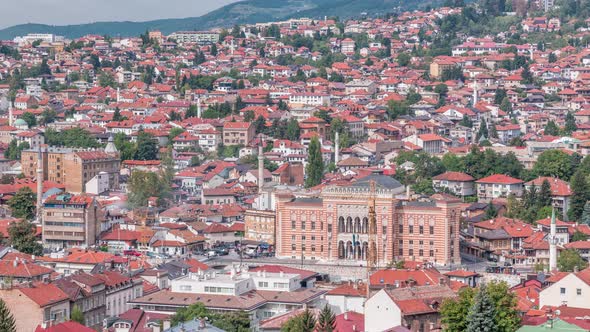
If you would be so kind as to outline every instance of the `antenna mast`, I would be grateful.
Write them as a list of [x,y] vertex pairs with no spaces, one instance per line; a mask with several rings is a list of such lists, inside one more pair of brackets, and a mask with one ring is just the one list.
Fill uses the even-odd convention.
[[368,218],[368,251],[366,255],[367,263],[367,299],[370,295],[370,276],[372,271],[376,269],[377,263],[377,244],[376,246],[377,238],[377,229],[376,206],[376,184],[374,180],[371,180],[369,184],[370,184],[370,191],[368,205],[369,209]]

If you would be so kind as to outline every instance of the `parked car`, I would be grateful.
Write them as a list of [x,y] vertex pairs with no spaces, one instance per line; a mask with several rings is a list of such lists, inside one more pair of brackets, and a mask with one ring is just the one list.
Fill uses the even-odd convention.
[[127,256],[131,256],[140,257],[142,254],[134,250],[125,250],[124,249],[123,254]]
[[222,256],[228,255],[229,253],[228,249],[222,248],[218,248],[214,250],[217,255]]

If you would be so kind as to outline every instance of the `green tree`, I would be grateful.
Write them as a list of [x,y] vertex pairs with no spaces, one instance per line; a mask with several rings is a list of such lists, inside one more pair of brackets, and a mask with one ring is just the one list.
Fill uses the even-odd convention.
[[39,122],[39,124],[44,125],[55,122],[56,114],[56,113],[54,110],[48,109],[42,112],[41,118]]
[[70,314],[70,320],[73,321],[77,322],[82,325],[85,325],[85,319],[84,314],[80,308],[76,305],[72,308],[72,310]]
[[502,101],[500,105],[500,109],[507,113],[507,114],[512,115],[513,111],[512,103],[506,96]]
[[176,313],[172,316],[171,321],[172,326],[175,326],[182,322],[185,322],[197,318],[199,319],[208,318],[210,323],[214,326],[229,332],[250,332],[250,321],[247,313],[243,312],[218,314],[210,311],[201,302],[197,302],[186,307],[178,309]]
[[502,103],[507,96],[507,94],[505,90],[501,88],[499,88],[495,91],[494,104],[499,105]]
[[485,212],[485,219],[487,220],[495,218],[498,216],[498,212],[496,208],[492,202],[490,202]]
[[513,332],[520,328],[520,318],[517,306],[518,300],[516,296],[510,289],[509,285],[505,282],[492,281],[492,282],[486,284],[486,291],[496,309],[495,324],[498,328],[498,331],[505,332]]
[[77,127],[73,127],[59,132],[51,128],[47,128],[44,134],[46,143],[51,146],[67,147],[82,148],[95,148],[99,147],[99,144],[95,137],[90,134],[90,132],[83,128]]
[[565,151],[554,149],[552,150],[547,150],[540,154],[532,170],[534,175],[539,176],[545,176],[556,177],[567,180],[572,176],[571,158]]
[[163,182],[161,178],[157,173],[140,171],[134,171],[131,175],[128,182],[129,188],[129,193],[128,198],[129,204],[133,207],[142,207],[147,206],[147,202],[150,197],[161,197],[162,193]]
[[21,119],[25,121],[27,124],[29,128],[33,127],[37,125],[37,120],[35,116],[35,115],[30,112],[26,112],[22,114]]
[[541,187],[539,191],[537,202],[538,207],[546,207],[551,206],[552,196],[551,186],[548,180],[546,178],[542,183]]
[[306,167],[306,174],[305,185],[307,188],[315,186],[320,184],[322,180],[324,168],[324,163],[322,158],[321,147],[318,137],[313,137],[310,142],[308,150],[308,163]]
[[28,142],[23,142],[19,145],[16,144],[18,144],[16,139],[13,139],[9,144],[7,148],[4,152],[4,156],[6,159],[13,160],[20,160],[22,151],[30,148],[30,146]]
[[115,88],[114,87],[116,86],[115,77],[109,72],[102,72],[99,77],[99,85],[102,87],[107,87],[107,86]]
[[442,164],[447,171],[462,172],[464,172],[465,168],[465,165],[462,158],[452,153],[446,153],[442,158]]
[[304,312],[292,318],[285,323],[281,328],[281,332],[313,332],[316,327],[316,319],[313,313],[307,308]]
[[130,141],[125,133],[120,132],[115,134],[114,138],[114,142],[115,146],[119,152],[121,160],[131,160],[135,157],[136,149],[136,144]]
[[23,187],[16,192],[16,193],[8,202],[8,204],[11,209],[13,217],[20,218],[27,220],[32,220],[35,216],[35,195],[29,187]]
[[476,136],[476,141],[478,141],[482,138],[489,138],[489,135],[486,121],[484,120],[486,119],[482,119],[478,132]]
[[116,106],[113,116],[112,121],[122,121],[123,119],[122,115],[121,114],[120,109],[117,107]]
[[169,142],[171,145],[174,139],[185,131],[184,129],[177,127],[173,127],[175,128],[170,129],[168,138]]
[[8,233],[11,245],[17,250],[23,253],[34,255],[41,255],[43,249],[41,244],[37,242],[36,234],[37,230],[36,226],[28,221],[21,221],[19,222],[15,222],[11,224],[8,229]]
[[545,135],[558,136],[559,134],[559,128],[553,120],[549,120],[547,124],[544,129],[544,133]]
[[299,139],[300,133],[300,128],[298,123],[296,119],[292,118],[288,121],[286,132],[286,135],[287,139],[295,141]]
[[496,308],[489,295],[486,290],[485,286],[482,285],[474,298],[474,302],[469,311],[467,318],[467,332],[480,332],[484,331],[489,332],[498,332],[500,331],[495,321],[496,315]]
[[577,126],[576,123],[575,118],[572,112],[568,112],[566,115],[565,121],[564,132],[565,135],[569,135],[573,132],[577,130]]
[[584,206],[582,213],[580,222],[587,225],[590,225],[590,201],[588,201]]
[[5,300],[0,299],[0,331],[5,332],[15,332],[17,331],[16,326],[16,322],[7,305],[4,301]]
[[138,133],[137,140],[137,148],[135,156],[135,160],[156,160],[158,152],[158,146],[154,136],[146,132],[141,128]]
[[409,65],[410,64],[411,56],[407,53],[400,53],[397,57],[397,61],[400,66],[405,67]]
[[579,231],[580,230],[576,230],[572,236],[572,238],[571,242],[581,241],[585,241],[588,240],[588,235],[584,233]]
[[442,304],[440,311],[442,323],[444,327],[444,331],[465,331],[467,328],[467,316],[472,305],[476,292],[475,288],[467,287],[460,290],[456,299],[445,299]]
[[317,332],[331,332],[335,331],[335,315],[328,304],[322,310],[319,315],[318,321],[316,329]]
[[570,206],[568,212],[569,220],[579,220],[589,199],[590,191],[587,180],[584,175],[582,169],[579,169],[573,176],[570,182],[570,186],[573,193],[571,197]]
[[588,266],[588,262],[583,259],[580,254],[576,249],[566,249],[561,251],[557,260],[557,266],[559,271],[566,272],[573,272],[576,267],[579,270],[583,270]]

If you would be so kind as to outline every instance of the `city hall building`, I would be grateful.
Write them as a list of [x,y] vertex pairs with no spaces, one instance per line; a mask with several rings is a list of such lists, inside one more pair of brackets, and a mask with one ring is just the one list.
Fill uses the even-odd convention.
[[[348,261],[361,264],[366,260],[369,244],[369,205],[374,196],[376,212],[376,242],[378,265],[383,266],[393,261],[406,260],[427,261],[440,265],[460,262],[459,245],[460,200],[407,201],[404,185],[391,177],[376,172],[357,181],[343,185],[329,185],[323,188],[317,197],[296,197],[291,193],[277,193],[276,214],[276,256],[284,258],[337,261]],[[375,184],[375,191],[371,192],[371,183]]]

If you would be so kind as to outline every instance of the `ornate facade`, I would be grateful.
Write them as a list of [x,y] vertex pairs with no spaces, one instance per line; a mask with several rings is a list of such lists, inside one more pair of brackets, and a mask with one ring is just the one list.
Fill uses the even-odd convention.
[[290,193],[277,193],[276,225],[277,257],[298,259],[325,260],[331,261],[344,260],[359,264],[366,261],[369,244],[369,203],[371,198],[370,183],[374,182],[376,188],[374,194],[375,201],[377,230],[376,242],[378,266],[383,266],[395,260],[408,260],[427,261],[439,264],[460,263],[459,248],[459,230],[460,200],[413,202],[405,200],[404,187],[399,182],[390,177],[378,174],[373,174],[356,182],[343,186],[333,185],[325,187],[317,197],[296,198]]

